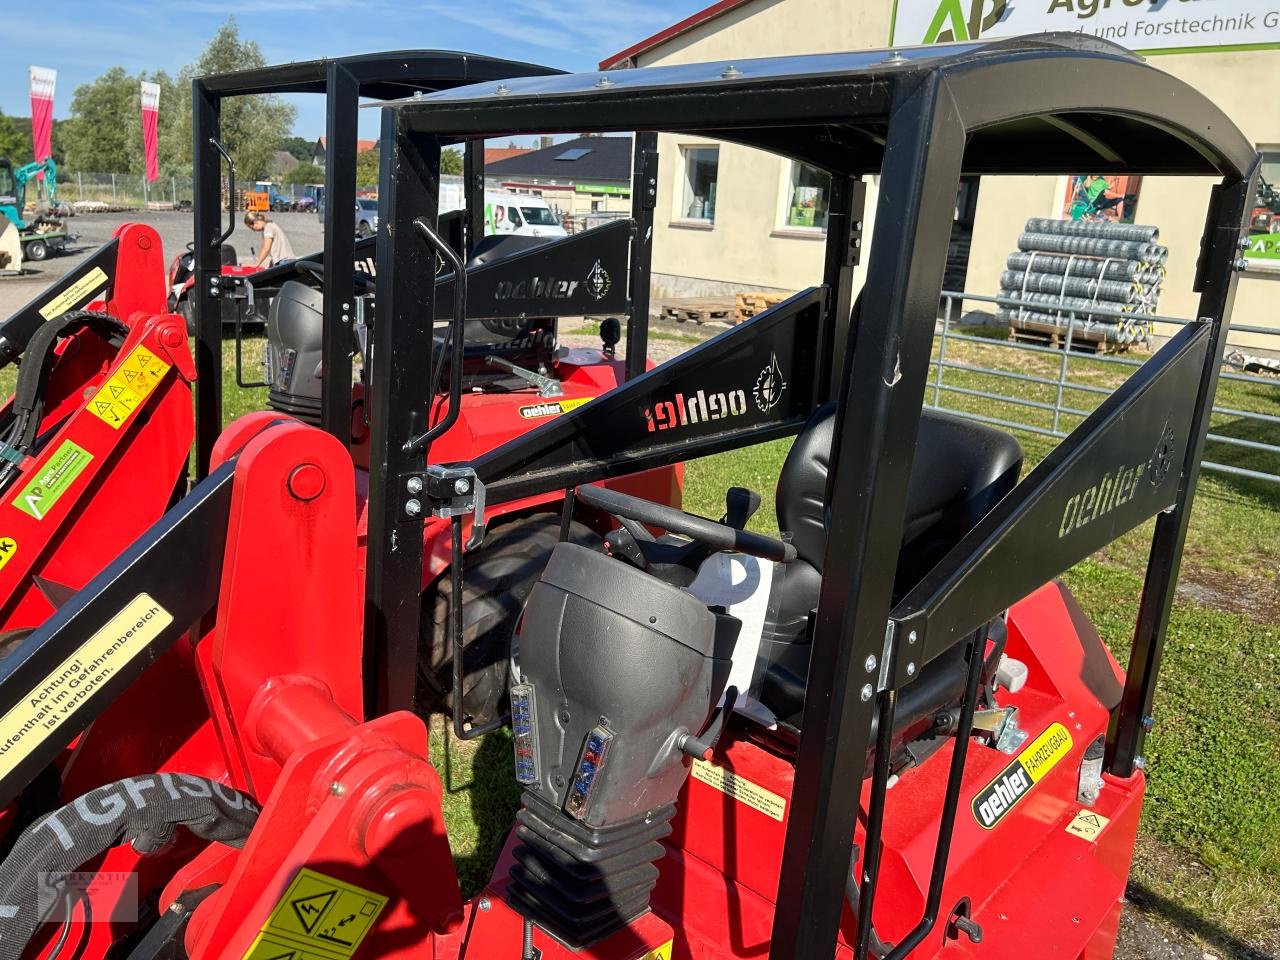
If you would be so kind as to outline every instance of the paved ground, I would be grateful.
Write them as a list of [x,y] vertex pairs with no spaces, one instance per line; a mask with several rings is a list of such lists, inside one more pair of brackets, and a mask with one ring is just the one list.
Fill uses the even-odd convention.
[[[5,318],[75,266],[83,256],[108,240],[117,225],[128,220],[147,223],[155,227],[161,236],[167,261],[183,249],[192,237],[191,214],[175,212],[137,212],[126,214],[93,214],[76,216],[69,221],[70,231],[80,237],[70,253],[32,266],[29,273],[22,278],[0,279],[0,319]],[[1191,935],[1157,912],[1131,904],[1124,913],[1116,955],[1121,960],[1212,960],[1232,958],[1239,960],[1271,960],[1243,945],[1231,945],[1226,949],[1205,950]],[[296,252],[300,255],[322,248],[322,223],[314,214],[283,213],[272,215],[288,235]],[[260,235],[250,232],[239,219],[231,241],[236,248],[241,262],[252,262],[251,250],[260,246]],[[689,342],[655,338],[651,343],[650,356],[660,362],[689,348]],[[671,325],[657,324],[655,328],[686,336],[710,336],[725,328],[715,323],[702,327],[692,324]],[[569,345],[597,345],[598,337],[583,335],[570,335],[562,338]]]
[[[82,214],[67,220],[69,232],[80,237],[67,254],[34,264],[28,264],[24,277],[0,278],[0,318],[8,316],[39,293],[49,284],[76,266],[82,257],[106,242],[119,224],[128,221],[146,223],[156,228],[161,237],[167,263],[192,240],[192,214],[170,211],[135,212],[128,213]],[[302,255],[319,250],[322,245],[323,224],[317,215],[304,213],[281,213],[271,215],[285,231],[297,254]],[[231,241],[242,263],[253,263],[253,251],[261,248],[261,236],[244,227],[240,213]]]

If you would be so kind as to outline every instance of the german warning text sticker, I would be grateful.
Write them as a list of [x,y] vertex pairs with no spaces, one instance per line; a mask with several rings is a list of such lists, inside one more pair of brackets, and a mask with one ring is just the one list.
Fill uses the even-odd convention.
[[94,455],[70,440],[64,440],[54,453],[38,470],[35,475],[19,492],[12,505],[37,520],[43,520],[92,460]]
[[157,356],[148,348],[140,346],[133,350],[110,378],[104,383],[90,400],[88,406],[90,412],[118,430],[159,383],[171,365]]
[[697,759],[693,761],[692,774],[694,778],[779,822],[783,820],[786,809],[786,799],[746,779],[723,767],[701,759]]
[[1103,830],[1110,823],[1110,819],[1086,809],[1081,809],[1065,828],[1067,832],[1091,841],[1096,840]]
[[287,957],[297,960],[324,958],[331,960],[349,960],[374,925],[387,902],[387,898],[374,892],[335,879],[304,867],[297,873],[243,960],[272,960]]
[[49,321],[87,302],[96,292],[105,287],[108,281],[107,274],[99,267],[95,267],[83,277],[73,283],[65,290],[39,309],[39,313],[44,320]]
[[53,732],[70,721],[107,682],[141,652],[173,621],[173,617],[146,593],[140,593],[34,687],[0,719],[0,778],[6,777]]

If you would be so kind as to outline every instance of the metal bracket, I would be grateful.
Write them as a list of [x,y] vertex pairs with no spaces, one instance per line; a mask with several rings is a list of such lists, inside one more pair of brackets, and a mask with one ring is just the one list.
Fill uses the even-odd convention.
[[472,536],[466,547],[471,550],[482,542],[485,532],[485,487],[470,467],[429,464],[425,473],[404,474],[402,487],[404,500],[401,513],[401,520],[419,519],[428,507],[431,517],[449,519],[458,516],[472,515]]
[[538,388],[539,397],[550,398],[563,396],[563,389],[561,383],[557,380],[540,373],[521,367],[508,360],[492,355],[485,357],[485,362],[489,364],[503,367],[510,370],[513,374]]
[[886,690],[895,679],[890,677],[890,669],[894,670],[896,674],[896,686],[900,688],[918,676],[923,648],[918,628],[914,626],[908,626],[897,620],[891,619],[886,622],[884,647],[880,662],[880,670],[877,691]]

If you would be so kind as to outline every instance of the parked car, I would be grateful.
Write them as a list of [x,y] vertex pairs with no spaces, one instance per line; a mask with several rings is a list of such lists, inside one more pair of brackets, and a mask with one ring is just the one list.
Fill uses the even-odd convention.
[[377,232],[379,219],[378,208],[378,200],[374,198],[361,197],[356,199],[356,236],[363,238],[371,236]]
[[485,231],[487,235],[508,234],[554,238],[567,236],[566,231],[556,213],[544,199],[535,196],[491,191],[485,191]]

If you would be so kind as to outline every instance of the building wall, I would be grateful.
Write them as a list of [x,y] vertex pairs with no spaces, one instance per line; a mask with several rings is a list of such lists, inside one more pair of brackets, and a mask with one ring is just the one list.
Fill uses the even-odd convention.
[[[793,236],[776,228],[786,160],[730,144],[721,144],[716,220],[711,228],[679,224],[677,199],[682,193],[680,147],[695,143],[689,137],[660,136],[660,169],[654,255],[657,294],[695,294],[743,287],[798,289],[817,281],[821,274],[822,243],[812,237]],[[646,66],[883,47],[887,42],[893,0],[873,0],[855,5],[843,0],[755,0],[638,56],[638,65]],[[1256,144],[1280,146],[1280,98],[1268,95],[1257,78],[1274,74],[1280,55],[1276,50],[1155,56],[1151,65],[1181,78],[1225,109]],[[1059,216],[1067,186],[1067,178],[1053,177],[986,178],[981,185],[967,284],[969,292],[995,293],[1005,258],[1029,216]],[[1195,316],[1196,297],[1191,287],[1211,181],[1198,179],[1146,178],[1137,207],[1137,222],[1158,224],[1171,255],[1160,312],[1185,317]],[[1238,322],[1280,327],[1280,313],[1270,308],[1278,288],[1272,281],[1245,279],[1240,284],[1235,317]],[[874,179],[868,197],[869,218],[875,200]]]

